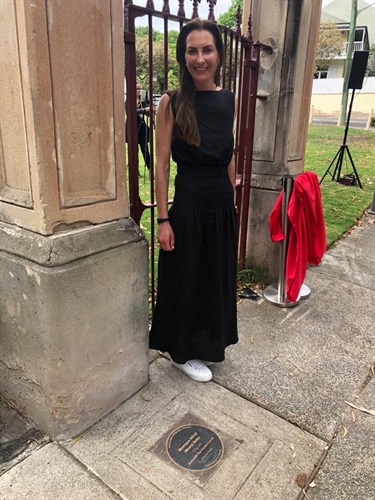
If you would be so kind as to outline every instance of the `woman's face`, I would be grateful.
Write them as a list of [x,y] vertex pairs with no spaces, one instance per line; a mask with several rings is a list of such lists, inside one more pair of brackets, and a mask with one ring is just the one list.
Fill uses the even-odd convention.
[[215,43],[213,35],[208,30],[194,30],[187,36],[186,43],[185,59],[187,68],[193,79],[196,88],[203,90],[213,90],[215,74],[220,62],[219,59],[219,55]]

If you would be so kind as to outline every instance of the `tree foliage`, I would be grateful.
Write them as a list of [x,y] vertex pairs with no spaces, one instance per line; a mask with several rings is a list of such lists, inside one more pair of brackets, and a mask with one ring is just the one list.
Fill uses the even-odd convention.
[[236,18],[238,6],[240,6],[242,14],[243,14],[243,0],[231,0],[231,4],[228,10],[222,14],[218,16],[217,23],[225,26],[233,30],[236,26],[237,18]]
[[[139,26],[136,30],[136,66],[137,78],[142,84],[143,88],[149,89],[149,71],[150,67],[149,50],[149,40],[148,31]],[[158,31],[154,31],[152,36],[153,42],[152,67],[153,71],[153,87],[154,93],[162,93],[165,87],[164,83],[164,35]],[[168,59],[166,63],[168,66],[168,88],[173,88],[177,86],[178,82],[178,65],[175,58],[176,43],[178,32],[170,31],[168,35],[168,47],[167,51]]]
[[329,22],[321,24],[318,37],[316,60],[316,65],[320,70],[324,70],[328,69],[329,63],[340,55],[344,49],[344,40],[342,35],[335,23]]
[[368,71],[367,75],[370,76],[375,76],[375,44],[372,44],[369,51],[368,66]]

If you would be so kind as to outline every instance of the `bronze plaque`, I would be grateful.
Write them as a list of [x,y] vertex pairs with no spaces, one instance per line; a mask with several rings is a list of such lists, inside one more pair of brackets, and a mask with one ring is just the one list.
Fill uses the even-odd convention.
[[196,484],[203,487],[212,476],[218,469],[223,462],[241,443],[237,440],[214,428],[191,413],[188,413],[180,420],[151,447],[150,451],[156,454],[164,461],[176,467],[190,478]]
[[199,425],[189,424],[178,428],[173,432],[169,436],[166,443],[168,456],[178,465],[189,470],[205,470],[216,465],[222,457],[224,452],[224,446],[218,435],[213,431],[207,427]]

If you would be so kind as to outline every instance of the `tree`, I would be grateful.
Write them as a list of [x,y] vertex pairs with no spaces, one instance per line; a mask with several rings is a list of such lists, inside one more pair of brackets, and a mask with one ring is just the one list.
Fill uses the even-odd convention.
[[135,30],[136,38],[141,37],[149,36],[148,35],[149,30],[148,26],[139,26],[135,28]]
[[335,23],[329,22],[321,24],[318,37],[316,59],[316,64],[317,70],[327,70],[330,62],[338,57],[344,49],[344,42],[343,37]]
[[[153,68],[153,89],[154,93],[161,93],[164,89],[164,41],[162,36],[157,32],[153,32],[153,58],[152,62]],[[145,89],[149,89],[149,37],[148,32],[136,37],[136,64],[137,78],[142,84]],[[178,65],[175,59],[175,42],[168,43],[168,60],[166,63],[168,66],[168,88],[172,88],[176,86],[178,82]],[[174,40],[178,38],[171,32],[170,40]]]
[[233,29],[236,27],[237,19],[236,17],[237,13],[238,6],[240,6],[242,14],[243,12],[243,0],[231,0],[231,4],[227,12],[222,13],[224,14],[219,15],[217,20],[218,24],[224,25],[225,26],[231,29]]

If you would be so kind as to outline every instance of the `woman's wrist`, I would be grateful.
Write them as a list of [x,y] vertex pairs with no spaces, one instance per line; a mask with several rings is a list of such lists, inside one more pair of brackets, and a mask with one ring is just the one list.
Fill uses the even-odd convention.
[[166,222],[169,222],[170,218],[169,220],[169,217],[165,217],[163,218],[157,218],[157,224],[159,225]]

